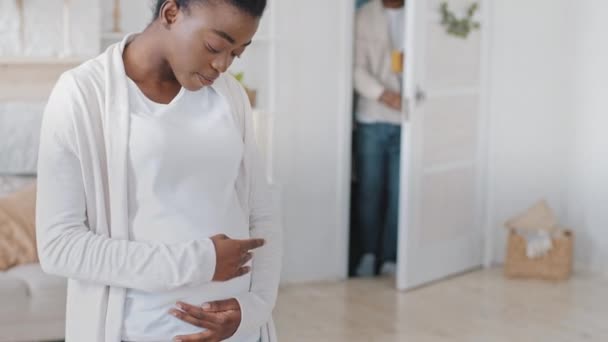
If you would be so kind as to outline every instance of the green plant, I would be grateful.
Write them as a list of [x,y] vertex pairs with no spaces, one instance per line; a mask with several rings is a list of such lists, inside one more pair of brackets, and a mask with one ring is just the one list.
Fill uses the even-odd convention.
[[240,71],[242,72],[235,73],[237,74],[233,73],[233,75],[236,79],[236,80],[242,84],[243,84],[244,78],[244,72]]
[[231,73],[235,78],[242,86],[245,90],[252,106],[253,107],[257,106],[256,105],[256,99],[257,97],[256,90],[249,87],[244,83],[244,72],[240,71],[242,72],[232,73]]
[[447,2],[443,1],[441,5],[440,9],[442,17],[441,25],[446,28],[447,33],[461,38],[467,38],[471,31],[476,30],[480,28],[480,23],[473,20],[474,15],[478,9],[478,3],[474,3],[467,9],[467,13],[465,17],[461,19],[456,18],[455,14],[449,10]]

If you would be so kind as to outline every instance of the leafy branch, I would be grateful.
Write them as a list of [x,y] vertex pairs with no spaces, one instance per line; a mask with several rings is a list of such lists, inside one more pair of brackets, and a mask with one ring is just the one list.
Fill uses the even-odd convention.
[[477,3],[473,3],[467,10],[466,16],[464,18],[458,19],[454,13],[449,10],[447,2],[443,1],[441,5],[440,9],[442,17],[441,25],[445,27],[449,35],[450,34],[464,39],[467,38],[471,31],[476,30],[480,28],[480,23],[473,20],[475,14],[479,7]]

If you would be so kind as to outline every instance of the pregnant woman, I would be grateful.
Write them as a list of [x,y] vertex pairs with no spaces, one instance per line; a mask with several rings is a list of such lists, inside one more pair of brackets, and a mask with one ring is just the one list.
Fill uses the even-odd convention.
[[276,300],[281,262],[281,232],[274,219],[268,187],[256,153],[250,105],[245,91],[233,77],[225,73],[235,58],[240,58],[254,36],[266,4],[266,0],[160,0],[156,3],[154,20],[142,33],[129,35],[101,55],[62,75],[50,96],[44,115],[38,169],[37,243],[41,265],[46,272],[68,277],[66,342],[231,341],[246,342],[277,341],[271,315]]

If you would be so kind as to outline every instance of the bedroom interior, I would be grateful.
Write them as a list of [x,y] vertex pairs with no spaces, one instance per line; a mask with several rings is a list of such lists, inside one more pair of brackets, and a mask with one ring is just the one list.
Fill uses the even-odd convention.
[[[608,214],[603,205],[608,199],[608,162],[602,158],[608,151],[606,128],[608,52],[604,37],[608,4],[600,1],[536,0],[525,2],[490,0],[406,0],[407,19],[412,19],[411,43],[413,67],[406,52],[406,84],[403,97],[412,112],[405,120],[409,156],[404,162],[407,185],[401,188],[399,255],[396,274],[370,278],[353,277],[353,226],[350,190],[356,186],[352,168],[354,24],[356,11],[366,0],[270,1],[251,47],[229,70],[246,88],[253,107],[256,141],[284,233],[284,251],[279,298],[273,315],[280,341],[411,341],[607,341],[608,331],[602,319],[608,314]],[[49,94],[61,74],[94,57],[129,33],[142,31],[152,18],[152,0],[0,0],[0,301],[0,342],[63,341],[65,332],[66,279],[45,274],[38,264],[34,221],[37,163],[42,115]],[[464,18],[473,3],[480,7],[472,18],[481,25],[464,39],[449,33],[441,23],[442,11],[453,10],[457,18]],[[448,160],[469,152],[475,153],[471,163]],[[455,261],[464,254],[474,261],[463,267]],[[462,166],[474,168],[473,173],[448,173]],[[467,245],[457,243],[465,233],[474,235]]]

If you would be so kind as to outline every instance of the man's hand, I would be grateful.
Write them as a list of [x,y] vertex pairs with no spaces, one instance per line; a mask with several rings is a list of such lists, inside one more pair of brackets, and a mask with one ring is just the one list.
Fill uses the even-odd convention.
[[250,272],[250,267],[244,265],[250,261],[253,257],[251,250],[258,248],[264,245],[265,241],[262,239],[256,239],[236,240],[228,238],[225,234],[222,234],[211,237],[215,247],[216,255],[216,269],[213,277],[213,281],[225,281],[242,276]]
[[387,90],[385,90],[382,94],[379,99],[380,102],[393,109],[399,111],[401,111],[402,107],[402,101],[401,94],[398,93],[393,91]]
[[241,322],[241,309],[237,300],[233,298],[231,299],[208,303],[200,307],[181,302],[176,303],[179,309],[172,309],[169,313],[178,318],[195,326],[203,328],[207,330],[197,334],[176,336],[173,341],[188,342],[218,342],[229,338],[236,332]]

